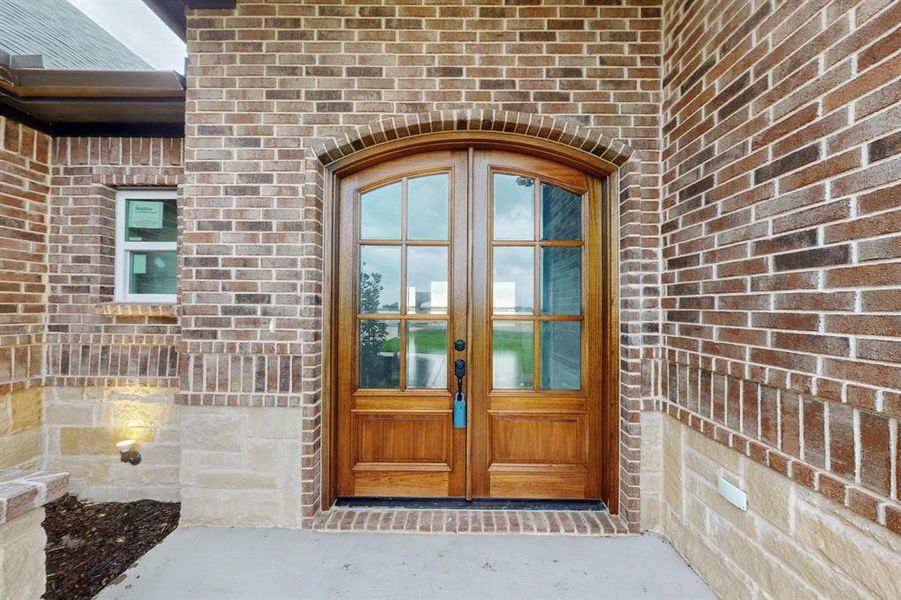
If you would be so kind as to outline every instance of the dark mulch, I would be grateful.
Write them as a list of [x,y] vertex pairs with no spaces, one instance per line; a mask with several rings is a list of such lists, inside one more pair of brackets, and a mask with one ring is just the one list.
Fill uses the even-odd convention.
[[73,496],[67,495],[45,506],[47,516],[43,524],[48,538],[46,549],[47,589],[44,598],[48,600],[63,599],[69,600],[90,599],[176,528],[179,517],[180,504],[145,500],[122,503],[82,503]]

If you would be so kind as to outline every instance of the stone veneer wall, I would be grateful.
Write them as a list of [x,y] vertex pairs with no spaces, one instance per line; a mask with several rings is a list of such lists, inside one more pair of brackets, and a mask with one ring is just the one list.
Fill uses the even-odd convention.
[[[688,2],[673,0],[664,6],[663,197],[661,214],[663,343],[660,360],[645,363],[645,395],[662,398],[655,406],[736,453],[730,462],[744,464],[741,454],[786,478],[768,478],[777,495],[789,479],[805,489],[793,493],[808,500],[817,494],[901,534],[899,419],[901,415],[901,192],[901,135],[897,130],[901,118],[898,37],[901,3],[884,0],[821,1],[715,0]],[[663,506],[675,521],[702,505]],[[811,499],[797,515],[838,510]],[[814,553],[820,542],[797,530],[798,543]],[[719,539],[695,528],[711,552],[720,551]],[[664,445],[696,437],[675,427]],[[698,453],[716,448],[706,442]]]
[[281,407],[197,407],[182,407],[181,431],[182,439],[180,479],[181,485],[181,523],[189,525],[279,527],[298,528],[302,526],[301,481],[302,409]]
[[68,477],[65,473],[48,474],[40,472],[28,474],[24,471],[12,469],[0,469],[0,599],[37,600],[43,596],[46,586],[45,553],[46,537],[42,524],[44,517],[44,505],[59,498],[67,492]]
[[0,598],[37,599],[41,598],[46,590],[45,548],[47,539],[42,524],[45,514],[44,508],[38,508],[0,525]]
[[184,370],[179,401],[192,405],[297,406],[303,410],[303,515],[308,523],[320,508],[321,476],[323,190],[329,156],[360,147],[399,135],[447,129],[521,130],[567,143],[577,133],[595,149],[614,140],[631,160],[620,168],[622,257],[623,381],[621,396],[621,512],[637,531],[640,346],[656,343],[655,297],[643,298],[643,286],[656,284],[656,244],[643,225],[657,209],[661,21],[659,0],[625,0],[614,5],[568,0],[510,5],[402,2],[318,3],[239,1],[235,10],[188,10],[188,88],[184,198],[185,248],[182,282],[185,311],[182,320]]
[[33,387],[40,384],[46,295],[48,198],[50,186],[50,137],[4,117],[0,116],[0,467],[29,468],[40,463],[40,392]]
[[[70,491],[82,499],[94,501],[128,501],[146,498],[167,501],[179,501],[179,475],[182,439],[179,407],[174,404],[175,389],[144,386],[105,386],[69,387],[51,386],[43,388],[44,426],[44,469],[51,471],[65,471],[71,475]],[[121,439],[135,439],[143,461],[137,466],[122,462],[114,444]]]
[[[802,599],[834,598],[876,599],[901,597],[901,538],[889,530],[798,483],[696,431],[667,414],[647,412],[642,415],[642,528],[658,531],[667,538],[720,597],[740,599],[763,597]],[[744,513],[717,494],[716,477],[722,476],[748,492],[748,511]]]

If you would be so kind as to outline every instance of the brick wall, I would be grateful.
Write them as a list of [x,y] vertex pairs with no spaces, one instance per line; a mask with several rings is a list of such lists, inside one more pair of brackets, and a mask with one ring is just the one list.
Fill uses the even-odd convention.
[[48,215],[50,140],[48,136],[4,117],[0,117],[0,467],[29,468],[39,462],[41,413],[40,392],[33,386],[40,385],[43,331],[45,314],[47,257],[46,234]]
[[46,238],[50,176],[50,140],[48,136],[0,115],[0,257],[0,394],[27,387],[40,375],[41,365],[40,343],[42,338],[45,307],[47,258]]
[[662,209],[661,221],[664,355],[657,368],[665,410],[694,428],[875,521],[899,531],[898,483],[901,478],[897,424],[901,413],[901,317],[901,189],[897,181],[901,169],[899,24],[901,4],[885,0],[831,1],[709,0],[698,2],[669,1],[665,7]]
[[[301,406],[304,410],[304,508],[307,519],[318,510],[320,449],[323,161],[315,148],[342,149],[362,126],[372,126],[369,144],[391,132],[451,127],[528,127],[532,115],[554,117],[549,129],[558,137],[579,127],[628,145],[633,159],[621,169],[621,205],[624,334],[622,511],[637,509],[638,363],[642,342],[655,342],[654,298],[644,299],[642,285],[655,283],[656,243],[643,224],[657,208],[661,20],[658,0],[626,0],[613,6],[570,1],[513,4],[423,5],[417,2],[308,3],[239,1],[236,11],[188,11],[189,54],[185,184],[183,197],[185,254],[182,275],[184,356],[181,401],[187,404]],[[642,301],[651,317],[643,327]],[[479,111],[508,111],[502,118]]]
[[112,305],[114,294],[116,187],[155,187],[176,188],[182,177],[182,140],[157,138],[58,138],[53,141],[53,156],[49,250],[49,262],[46,384],[63,386],[90,386],[143,385],[173,387],[177,385],[177,364],[178,318],[174,311],[149,308],[137,309]]

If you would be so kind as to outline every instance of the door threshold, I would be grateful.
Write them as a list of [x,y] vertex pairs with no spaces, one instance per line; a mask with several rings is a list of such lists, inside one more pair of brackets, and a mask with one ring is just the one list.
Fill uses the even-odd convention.
[[601,500],[552,500],[530,499],[502,499],[488,498],[468,500],[461,498],[420,498],[398,497],[339,497],[333,505],[337,508],[381,508],[423,510],[435,509],[464,510],[576,511],[606,511],[607,507]]

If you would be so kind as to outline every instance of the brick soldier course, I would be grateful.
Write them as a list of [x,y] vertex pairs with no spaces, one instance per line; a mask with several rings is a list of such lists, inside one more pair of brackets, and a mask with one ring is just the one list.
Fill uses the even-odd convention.
[[[47,453],[73,473],[72,489],[126,495],[129,488],[182,498],[184,522],[417,531],[484,531],[489,513],[339,509],[321,507],[323,402],[323,284],[331,170],[338,160],[381,143],[445,130],[543,138],[586,153],[615,167],[619,236],[619,515],[503,515],[504,531],[634,532],[652,528],[665,534],[720,594],[730,589],[781,596],[780,581],[792,581],[799,595],[890,596],[899,584],[886,574],[898,565],[901,387],[901,235],[901,59],[898,48],[901,3],[891,0],[642,0],[481,3],[241,2],[232,10],[189,10],[185,140],[133,138],[48,138],[8,119],[0,121],[4,217],[0,277],[4,290],[0,373],[9,393],[43,385],[43,425]],[[115,189],[130,186],[179,187],[180,267],[178,307],[112,305]],[[140,409],[142,393],[154,404],[148,458],[157,470],[143,482],[131,481],[91,440],[117,427],[111,415]],[[717,474],[750,489],[752,511],[739,514],[715,494]],[[718,576],[716,556],[730,568]]]

